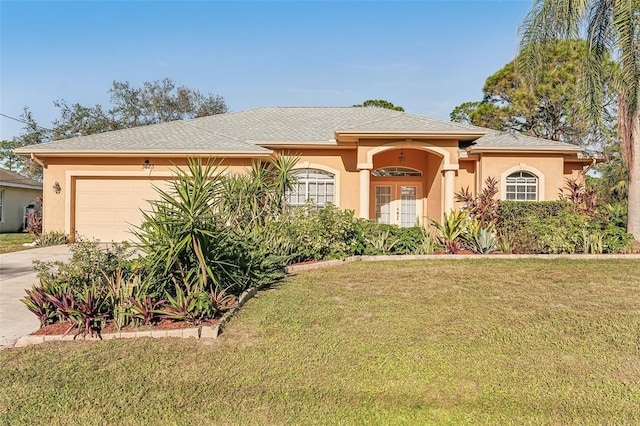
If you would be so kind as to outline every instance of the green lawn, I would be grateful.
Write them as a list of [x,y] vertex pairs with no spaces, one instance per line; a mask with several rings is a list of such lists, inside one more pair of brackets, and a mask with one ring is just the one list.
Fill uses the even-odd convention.
[[253,298],[231,322],[218,342],[212,345],[177,339],[151,339],[47,344],[0,352],[0,419],[7,424],[320,424],[640,424],[640,260],[488,260],[448,260],[355,263],[297,275]]
[[28,233],[0,233],[0,253],[6,253],[18,251],[27,249],[32,248],[23,246],[24,243],[29,243],[33,242],[33,236]]

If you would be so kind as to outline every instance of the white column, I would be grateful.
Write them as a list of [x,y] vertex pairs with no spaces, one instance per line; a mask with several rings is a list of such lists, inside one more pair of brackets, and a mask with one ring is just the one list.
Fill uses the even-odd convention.
[[444,213],[448,213],[452,209],[454,208],[455,178],[456,170],[444,170]]
[[361,169],[359,173],[360,175],[360,185],[359,208],[360,218],[369,219],[370,199],[370,169]]

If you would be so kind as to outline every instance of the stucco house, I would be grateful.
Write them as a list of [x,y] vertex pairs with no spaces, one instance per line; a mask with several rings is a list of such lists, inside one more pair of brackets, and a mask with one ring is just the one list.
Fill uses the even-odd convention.
[[0,233],[19,232],[25,228],[25,215],[27,207],[33,204],[34,199],[42,195],[42,183],[33,180],[3,168],[0,168]]
[[356,216],[404,226],[425,222],[426,216],[441,221],[444,212],[456,207],[454,194],[465,187],[478,192],[489,176],[500,181],[500,199],[526,200],[556,200],[566,177],[576,176],[594,160],[578,146],[455,123],[387,109],[355,107],[266,107],[183,121],[177,121],[62,140],[22,148],[16,151],[44,165],[44,230],[74,233],[104,241],[131,239],[129,228],[140,221],[140,209],[148,207],[147,200],[156,196],[151,184],[160,185],[170,177],[173,165],[185,165],[189,157],[216,157],[232,172],[241,172],[254,161],[268,158],[278,153],[299,154],[299,185],[290,198],[291,204],[303,204],[308,198],[319,205],[331,202],[342,208],[355,210]]

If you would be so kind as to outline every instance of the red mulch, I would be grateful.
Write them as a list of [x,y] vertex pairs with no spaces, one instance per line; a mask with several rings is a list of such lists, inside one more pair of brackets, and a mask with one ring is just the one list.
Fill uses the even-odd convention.
[[[156,324],[148,326],[138,326],[140,327],[129,326],[123,327],[120,331],[126,332],[131,331],[164,330],[195,328],[196,326],[187,322],[181,321],[173,321],[169,319],[162,319]],[[70,321],[69,322],[55,323],[42,328],[31,334],[34,335],[62,335],[68,330],[71,325]],[[114,321],[108,321],[104,328],[101,331],[102,334],[107,333],[112,333],[118,331]],[[212,326],[218,323],[220,319],[214,319],[201,323],[202,326]],[[77,334],[78,330],[74,328],[68,332],[69,335],[73,335]]]

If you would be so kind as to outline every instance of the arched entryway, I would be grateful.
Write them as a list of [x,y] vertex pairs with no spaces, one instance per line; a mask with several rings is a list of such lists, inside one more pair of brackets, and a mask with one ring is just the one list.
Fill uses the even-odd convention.
[[370,172],[369,207],[369,217],[379,222],[397,225],[403,227],[411,227],[425,222],[425,217],[436,216],[436,212],[441,210],[441,193],[442,177],[440,172],[442,161],[442,157],[424,150],[412,148],[399,147],[379,152],[372,156],[372,168]]

